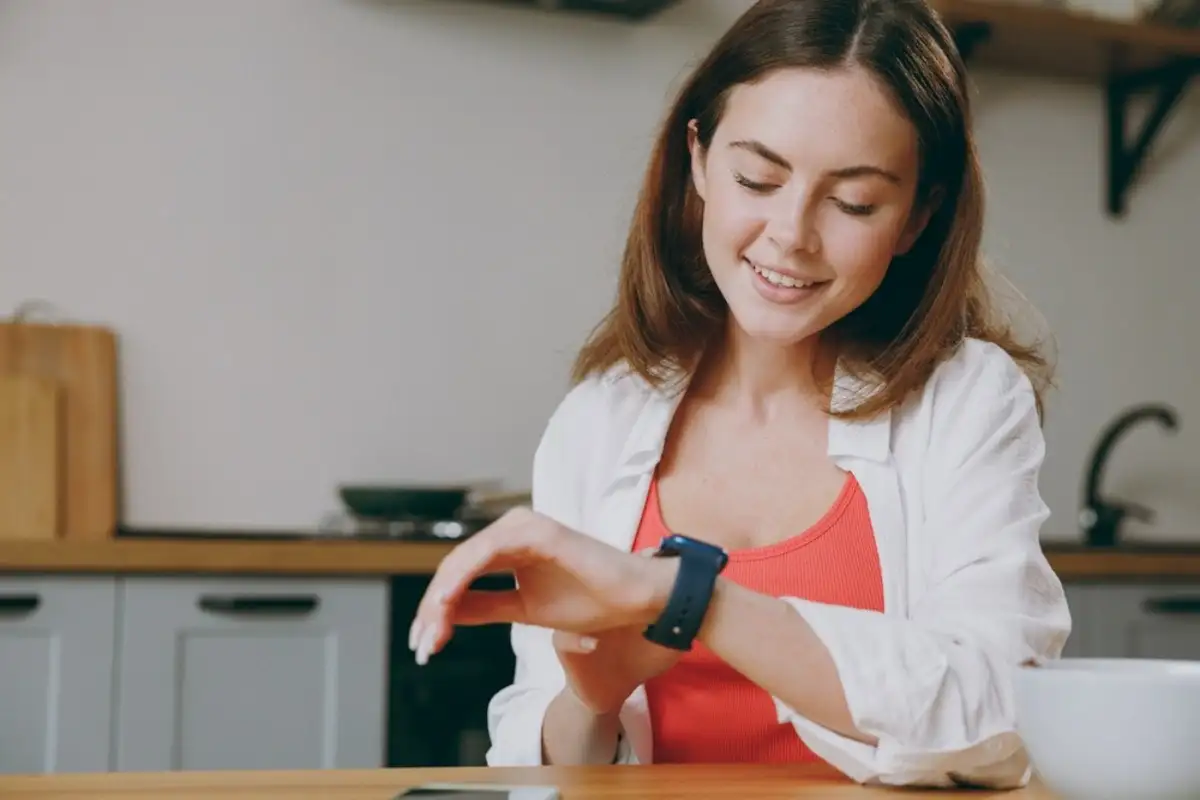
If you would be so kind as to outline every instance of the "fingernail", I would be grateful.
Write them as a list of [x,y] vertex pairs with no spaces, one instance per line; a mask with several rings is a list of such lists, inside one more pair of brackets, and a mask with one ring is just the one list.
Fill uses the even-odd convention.
[[421,627],[419,620],[414,619],[409,631],[408,644],[410,651],[415,651],[420,637]]
[[417,647],[416,656],[416,662],[418,666],[422,666],[426,665],[431,654],[436,638],[437,630],[437,626],[435,625],[424,630]]
[[598,645],[598,641],[596,638],[584,636],[579,639],[578,644],[581,650],[588,652],[594,651]]

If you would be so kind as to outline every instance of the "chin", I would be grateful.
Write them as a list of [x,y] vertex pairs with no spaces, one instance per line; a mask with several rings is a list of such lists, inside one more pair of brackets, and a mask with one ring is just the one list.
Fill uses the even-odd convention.
[[753,314],[740,315],[735,312],[732,316],[735,323],[745,336],[752,340],[782,346],[788,346],[800,344],[818,333],[821,330],[806,320],[785,319],[787,320],[772,319],[775,315]]

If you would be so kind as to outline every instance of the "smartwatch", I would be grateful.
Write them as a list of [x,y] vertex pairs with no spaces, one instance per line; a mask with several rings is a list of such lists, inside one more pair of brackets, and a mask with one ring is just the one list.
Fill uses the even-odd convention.
[[720,547],[678,534],[673,534],[663,539],[653,557],[675,557],[679,559],[679,567],[667,605],[657,620],[648,626],[643,634],[648,641],[669,648],[684,651],[690,650],[708,609],[717,578],[728,562],[728,554]]

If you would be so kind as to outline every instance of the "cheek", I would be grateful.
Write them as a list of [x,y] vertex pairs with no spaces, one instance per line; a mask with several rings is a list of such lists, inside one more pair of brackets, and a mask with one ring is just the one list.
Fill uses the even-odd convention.
[[881,281],[894,255],[900,233],[900,225],[880,225],[874,226],[853,218],[843,216],[841,220],[831,226],[823,240],[826,261],[833,267],[838,279],[848,285],[860,286],[868,293]]
[[736,261],[744,249],[757,238],[763,227],[762,215],[755,203],[755,199],[747,196],[739,187],[711,186],[704,210],[703,238],[707,258],[714,268]]

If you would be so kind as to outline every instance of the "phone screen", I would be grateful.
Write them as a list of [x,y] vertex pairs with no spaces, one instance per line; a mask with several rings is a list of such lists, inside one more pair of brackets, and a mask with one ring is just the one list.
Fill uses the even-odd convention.
[[511,793],[506,790],[460,789],[429,789],[415,788],[407,791],[397,798],[424,798],[428,800],[509,800]]
[[557,800],[561,797],[554,787],[539,786],[505,787],[443,785],[414,787],[398,795],[395,800],[480,800]]

